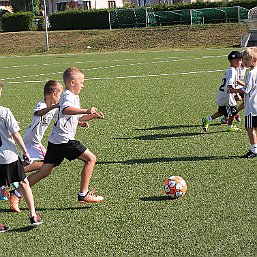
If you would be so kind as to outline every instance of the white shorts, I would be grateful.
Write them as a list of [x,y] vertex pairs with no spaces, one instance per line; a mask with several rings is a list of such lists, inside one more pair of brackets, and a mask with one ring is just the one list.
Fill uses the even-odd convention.
[[25,145],[30,156],[31,164],[34,161],[43,161],[46,153],[46,151],[45,147],[41,144],[31,144],[29,145],[25,144]]

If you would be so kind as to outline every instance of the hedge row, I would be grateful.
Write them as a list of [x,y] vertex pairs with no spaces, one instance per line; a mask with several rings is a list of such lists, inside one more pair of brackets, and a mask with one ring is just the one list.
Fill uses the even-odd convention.
[[54,30],[65,30],[86,29],[107,29],[109,28],[109,24],[108,17],[109,17],[108,10],[92,10],[88,11],[78,10],[73,9],[73,10],[66,11],[53,13],[53,14],[49,16],[49,20],[51,25],[51,29]]
[[154,10],[155,11],[169,11],[183,9],[199,9],[208,8],[223,7],[227,7],[238,6],[243,7],[249,10],[257,6],[257,0],[237,0],[233,1],[228,1],[212,2],[208,1],[206,2],[198,1],[194,3],[190,4],[191,3],[180,3],[172,5],[162,4],[151,6]]
[[6,32],[29,31],[35,29],[34,22],[34,14],[31,12],[19,12],[17,13],[7,13],[1,16],[1,29]]
[[[51,30],[64,30],[87,29],[109,29],[109,17],[107,9],[97,10],[86,10],[88,11],[73,9],[68,11],[58,12],[54,13],[49,16],[49,20],[51,25]],[[172,5],[161,4],[157,5],[151,6],[154,11],[167,11],[183,9],[195,9],[210,8],[221,7],[240,6],[245,8],[250,9],[257,6],[257,0],[236,0],[232,2],[224,2],[226,1],[218,2],[198,2],[190,4],[186,3],[180,3]],[[2,30],[7,32],[12,31],[22,31],[33,30],[35,29],[34,20],[34,15],[30,12],[20,12],[12,14],[10,13],[4,14],[1,18],[1,24]],[[44,26],[39,26],[40,30]],[[42,24],[42,18],[41,21]]]

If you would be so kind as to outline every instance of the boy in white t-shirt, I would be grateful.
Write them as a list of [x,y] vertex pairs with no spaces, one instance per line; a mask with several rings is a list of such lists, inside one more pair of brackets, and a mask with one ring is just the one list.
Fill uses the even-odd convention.
[[240,129],[233,125],[232,125],[234,118],[237,114],[237,109],[236,105],[237,105],[235,98],[235,94],[229,92],[230,87],[235,88],[236,84],[238,80],[238,74],[236,69],[241,65],[242,61],[242,56],[240,52],[236,51],[232,51],[228,56],[228,61],[230,62],[230,66],[223,76],[222,83],[219,88],[218,94],[217,95],[216,100],[218,107],[218,111],[212,115],[206,118],[202,118],[202,127],[205,132],[207,131],[210,124],[213,120],[221,116],[229,117],[228,120],[228,126],[227,131],[230,132],[238,131]]
[[[24,197],[29,209],[30,221],[32,226],[36,226],[42,223],[42,221],[39,214],[35,213],[35,209],[33,195],[20,158],[19,157],[17,148],[15,144],[16,143],[22,151],[24,160],[29,160],[30,157],[28,153],[22,138],[19,132],[20,129],[18,123],[9,109],[5,107],[0,106],[0,186],[2,187],[8,185],[9,187],[11,183],[15,182],[19,182],[20,191],[23,193]],[[3,85],[0,81],[0,96],[1,94]],[[6,231],[7,227],[3,226],[1,228],[2,232]]]
[[[95,107],[88,109],[81,109],[79,95],[84,85],[84,75],[82,71],[74,66],[65,70],[63,76],[63,80],[65,85],[65,89],[61,96],[58,112],[54,119],[55,120],[53,128],[49,138],[47,150],[43,166],[37,171],[28,177],[30,185],[32,186],[44,178],[50,175],[54,167],[60,165],[64,158],[70,160],[78,159],[84,162],[81,174],[80,191],[78,194],[78,203],[84,203],[91,202],[91,203],[103,201],[104,197],[95,195],[93,191],[89,191],[89,184],[96,161],[95,155],[79,141],[75,140],[75,136],[78,123],[87,121],[91,119],[103,119],[104,117],[103,112],[97,112]],[[10,208],[19,210],[17,197],[14,196],[15,201]]]
[[257,137],[256,133],[257,127],[257,47],[247,48],[243,53],[243,61],[245,66],[251,68],[247,75],[245,85],[240,89],[231,89],[231,93],[244,93],[244,103],[245,123],[245,127],[248,134],[250,145],[250,150],[246,154],[241,157],[244,158],[253,158],[257,157]]
[[54,80],[49,80],[44,87],[44,99],[38,102],[33,112],[32,120],[30,125],[27,129],[23,137],[24,142],[30,156],[30,164],[24,163],[26,173],[32,171],[37,170],[43,165],[43,161],[46,153],[45,147],[43,146],[41,142],[43,138],[45,132],[59,107],[58,103],[60,99],[61,94],[63,91],[63,86],[58,82]]

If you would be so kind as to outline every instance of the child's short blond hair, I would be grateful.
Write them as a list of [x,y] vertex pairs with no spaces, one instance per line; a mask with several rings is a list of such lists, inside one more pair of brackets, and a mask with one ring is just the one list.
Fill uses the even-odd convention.
[[257,60],[257,47],[250,47],[243,51],[243,58],[249,58]]
[[75,76],[80,73],[80,74],[84,74],[82,70],[76,67],[69,67],[71,68],[67,68],[64,72],[63,74],[63,78],[64,84],[65,84],[71,80],[74,79]]

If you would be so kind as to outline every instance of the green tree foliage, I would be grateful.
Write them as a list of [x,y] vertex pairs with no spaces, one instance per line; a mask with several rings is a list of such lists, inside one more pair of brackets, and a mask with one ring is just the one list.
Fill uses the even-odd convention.
[[41,1],[39,0],[10,0],[10,3],[13,8],[14,12],[25,12],[30,11],[36,14],[37,15],[39,14],[41,9],[42,9]]

